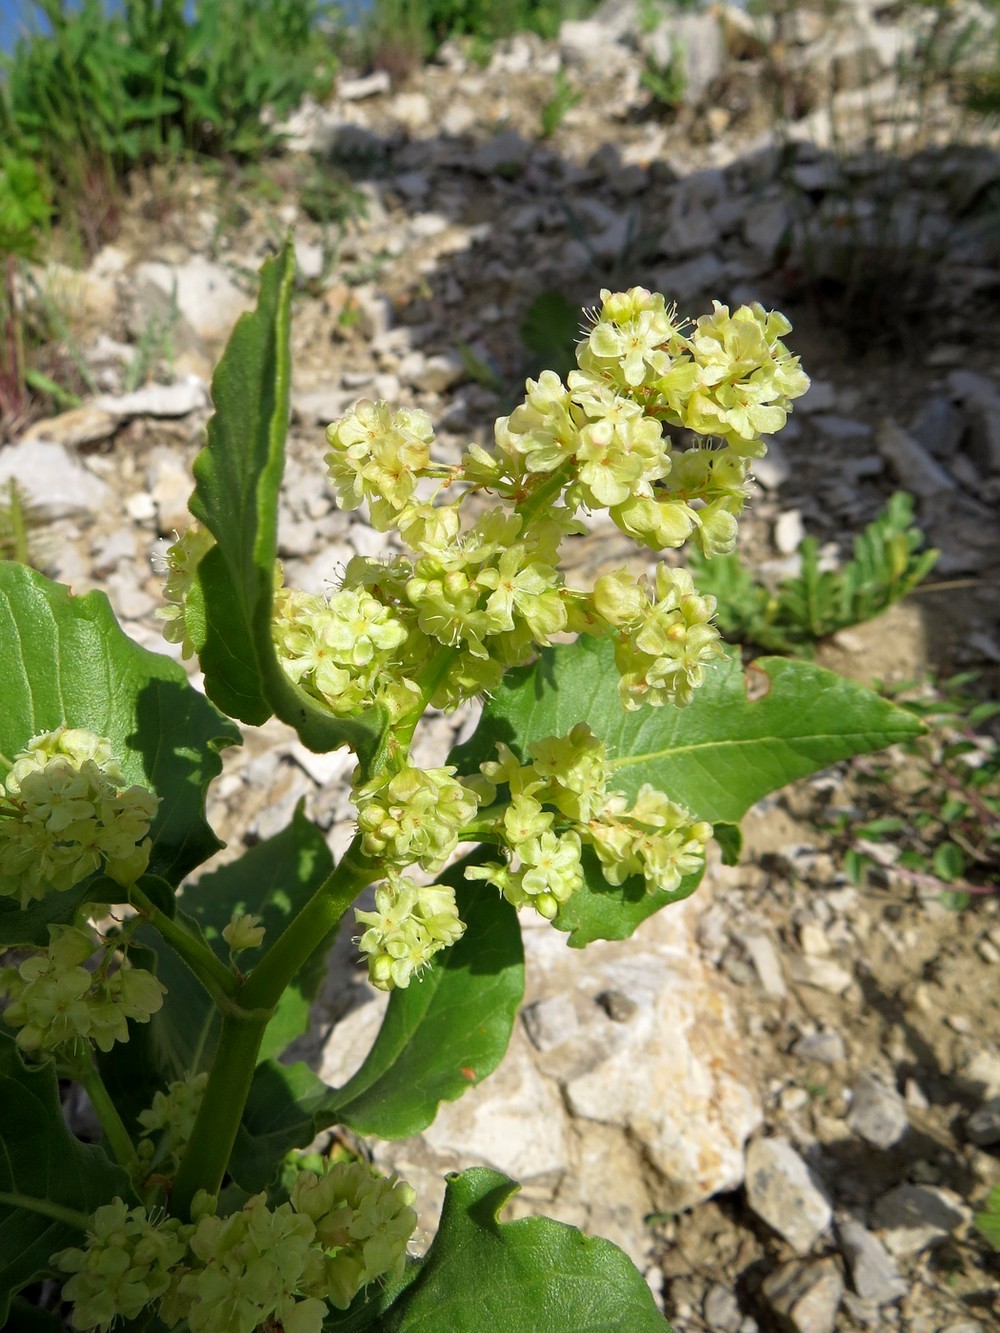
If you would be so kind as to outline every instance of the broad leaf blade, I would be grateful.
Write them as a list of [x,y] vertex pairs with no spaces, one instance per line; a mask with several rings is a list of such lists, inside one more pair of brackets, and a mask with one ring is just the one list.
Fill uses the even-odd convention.
[[348,743],[364,754],[374,747],[384,719],[374,714],[358,720],[341,721],[286,677],[277,659],[271,637],[278,508],[289,408],[290,363],[289,334],[295,256],[290,244],[262,268],[258,307],[238,320],[211,383],[215,412],[208,425],[206,444],[194,463],[195,489],[190,502],[191,511],[215,536],[217,545],[199,565],[196,613],[204,622],[199,654],[209,698],[246,723],[260,725],[273,713],[295,727],[306,746],[323,752]]
[[449,758],[464,772],[474,771],[482,760],[493,756],[495,741],[504,739],[520,755],[532,740],[566,732],[578,721],[587,720],[605,743],[612,760],[614,786],[633,797],[643,783],[651,783],[707,821],[737,823],[755,801],[788,783],[839,760],[911,738],[924,730],[910,712],[890,704],[873,691],[809,663],[782,658],[758,658],[745,673],[735,656],[707,669],[705,682],[687,708],[666,707],[626,712],[619,703],[612,643],[603,639],[588,639],[544,652],[537,667],[511,672],[488,702],[476,734]]
[[230,1164],[230,1172],[240,1185],[251,1191],[263,1188],[273,1177],[283,1153],[309,1143],[321,1129],[338,1122],[349,1125],[358,1132],[395,1140],[420,1131],[432,1121],[440,1101],[453,1100],[494,1071],[505,1053],[523,993],[523,954],[515,910],[492,892],[464,884],[455,870],[456,893],[461,917],[468,925],[467,934],[415,983],[392,994],[377,1040],[357,1073],[339,1090],[330,1089],[305,1064],[283,1065],[271,1059],[258,1064]]
[[619,886],[611,886],[604,877],[598,859],[591,849],[584,848],[582,860],[584,875],[584,883],[560,908],[553,923],[557,929],[569,932],[569,945],[578,949],[598,939],[628,939],[643,921],[663,908],[690,896],[702,881],[703,869],[683,878],[677,889],[671,892],[661,890],[653,893],[647,891],[644,877],[632,877]]
[[[0,658],[5,664],[4,709],[0,716],[0,777],[7,773],[15,755],[35,735],[66,725],[85,727],[110,740],[127,781],[152,788],[162,800],[152,830],[154,846],[149,870],[174,885],[221,846],[204,817],[205,789],[221,768],[220,749],[240,742],[239,730],[190,686],[183,668],[166,656],[155,654],[128,639],[118,625],[105,595],[95,591],[80,598],[21,564],[0,563]],[[30,914],[0,910],[0,943],[30,942],[20,934]],[[45,944],[47,905],[32,928],[31,940]],[[60,920],[66,919],[56,894],[52,905]],[[66,894],[67,913],[76,893]],[[26,918],[17,925],[12,915]]]
[[337,1119],[361,1134],[396,1140],[421,1131],[433,1120],[439,1101],[455,1099],[494,1070],[504,1055],[524,991],[523,948],[515,910],[492,890],[465,884],[458,865],[441,878],[454,884],[461,918],[468,925],[464,937],[443,955],[443,964],[428,971],[421,983],[393,992],[378,1037],[360,1069],[330,1100]]
[[[719,824],[736,824],[755,801],[789,782],[852,755],[880,748],[916,735],[923,729],[911,713],[890,704],[872,691],[808,663],[781,658],[759,659],[745,672],[735,656],[709,669],[691,705],[625,712],[618,698],[613,646],[608,640],[589,639],[543,652],[535,666],[510,673],[488,701],[476,733],[449,757],[462,773],[473,772],[502,739],[523,758],[531,741],[568,732],[579,720],[587,720],[607,746],[613,768],[612,785],[633,798],[645,782],[665,792],[700,818]],[[579,946],[594,938],[623,938],[648,912],[636,910],[635,886],[603,887],[589,870],[581,903],[568,902],[555,923],[574,932],[569,943]],[[666,894],[650,896],[651,911],[674,899]],[[724,835],[728,854],[734,850],[733,837]]]
[[[25,1066],[11,1037],[0,1032],[0,1104],[4,1109],[0,1124],[0,1193],[46,1201],[87,1215],[117,1195],[134,1204],[127,1173],[112,1162],[99,1147],[82,1144],[71,1135],[63,1120],[54,1065],[50,1061],[32,1070]],[[70,1224],[0,1202],[0,1327],[8,1316],[11,1297],[32,1282],[52,1272],[51,1255],[80,1241],[80,1232]]]
[[609,1241],[586,1236],[575,1228],[544,1218],[529,1218],[507,1223],[497,1222],[499,1212],[518,1186],[506,1177],[487,1168],[473,1168],[449,1179],[440,1226],[418,1276],[384,1315],[378,1327],[386,1333],[439,1333],[480,1333],[484,1329],[503,1329],[505,1333],[536,1333],[540,1330],[571,1330],[575,1333],[605,1333],[611,1329],[627,1329],[631,1333],[670,1333],[670,1325],[657,1309],[646,1282],[625,1254]]

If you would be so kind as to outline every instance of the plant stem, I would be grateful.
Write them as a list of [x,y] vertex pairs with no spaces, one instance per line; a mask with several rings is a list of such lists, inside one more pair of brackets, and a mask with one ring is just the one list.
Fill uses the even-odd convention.
[[14,1208],[32,1212],[66,1224],[83,1232],[87,1231],[90,1220],[88,1216],[76,1210],[43,1199],[7,1192],[0,1192],[0,1203]]
[[359,893],[381,873],[379,865],[361,851],[361,837],[357,835],[335,869],[248,975],[239,995],[239,1006],[248,1009],[271,1009],[304,963],[338,923]]
[[172,1214],[188,1218],[195,1194],[202,1189],[217,1195],[227,1167],[248,1096],[264,1031],[282,994],[304,963],[326,938],[364,887],[379,875],[379,866],[362,852],[360,837],[356,837],[336,868],[270,948],[242,984],[235,996],[218,1001],[223,1020],[216,1053],[201,1107],[173,1186],[170,1205]]
[[155,905],[151,898],[136,883],[129,891],[130,901],[175,950],[220,1007],[224,1008],[238,992],[238,982],[235,976],[207,945],[195,937]]
[[117,1109],[108,1092],[91,1052],[89,1060],[78,1070],[78,1077],[92,1104],[116,1159],[129,1173],[133,1180],[137,1182],[143,1171],[134,1145]]
[[240,1006],[230,1004],[224,1012],[217,1049],[203,1100],[171,1191],[170,1208],[172,1214],[188,1220],[195,1194],[202,1189],[214,1195],[219,1191],[229,1160],[251,1084],[259,1050],[270,1012],[244,1012]]

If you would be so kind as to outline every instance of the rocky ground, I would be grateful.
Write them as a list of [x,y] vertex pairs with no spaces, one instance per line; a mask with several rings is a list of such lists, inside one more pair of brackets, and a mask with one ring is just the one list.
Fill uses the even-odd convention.
[[[667,28],[636,39],[635,13],[616,5],[596,21],[566,25],[556,44],[516,37],[480,68],[456,47],[393,86],[387,73],[343,78],[329,106],[305,106],[289,126],[294,150],[251,180],[179,168],[136,183],[115,237],[82,272],[52,262],[36,282],[69,313],[86,363],[103,391],[77,410],[31,424],[0,449],[0,481],[16,476],[36,506],[35,560],[79,591],[104,587],[132,636],[161,650],[153,558],[185,523],[190,463],[203,435],[211,365],[236,315],[252,303],[256,268],[294,226],[301,279],[294,317],[293,422],[281,519],[286,581],[319,591],[353,552],[381,552],[385,539],[334,508],[322,478],[323,426],[364,395],[427,408],[450,456],[516,400],[520,379],[541,369],[519,334],[529,303],[544,289],[589,306],[601,288],[642,284],[665,292],[686,312],[753,299],[786,311],[813,387],[758,471],[743,546],[759,569],[786,570],[803,529],[842,555],[895,488],[914,494],[922,528],[943,554],[929,586],[887,616],[823,646],[820,660],[867,682],[974,668],[995,693],[1000,661],[1000,412],[996,131],[959,108],[953,79],[928,74],[910,7],[863,3],[825,14],[797,7],[776,24],[721,7],[682,22],[688,89],[683,107],[658,106],[640,81],[645,53],[670,51]],[[1000,1174],[1000,1044],[995,1023],[1000,901],[985,895],[961,913],[888,871],[866,888],[850,886],[823,825],[830,811],[856,808],[855,774],[845,765],[764,802],[747,817],[744,864],[712,868],[696,898],[648,921],[632,941],[571,952],[550,928],[526,922],[529,996],[505,1065],[411,1142],[370,1145],[376,1159],[408,1177],[421,1195],[423,1239],[432,1233],[444,1170],[485,1161],[524,1182],[514,1211],[548,1213],[614,1239],[639,1263],[679,1333],[888,1329],[909,1333],[981,1333],[998,1326],[1000,1263],[969,1222]],[[230,755],[214,794],[212,819],[233,848],[281,829],[301,796],[338,851],[350,836],[347,756],[311,756],[278,724],[269,724]],[[382,1000],[359,978],[348,939],[339,944],[309,1053],[334,1083],[358,1062],[379,1022]],[[541,113],[559,71],[583,95],[549,139],[540,138]],[[621,563],[625,539],[597,525],[575,558],[590,571]],[[422,757],[440,762],[466,718],[431,718]],[[988,14],[963,1],[951,14],[986,42]],[[317,222],[308,191],[351,214],[341,222]]]

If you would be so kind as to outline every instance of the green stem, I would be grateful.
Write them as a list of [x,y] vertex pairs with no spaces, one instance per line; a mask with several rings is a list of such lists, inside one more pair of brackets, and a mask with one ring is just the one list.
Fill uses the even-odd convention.
[[136,883],[129,891],[130,901],[174,949],[198,979],[221,1009],[236,995],[239,984],[236,977],[206,944],[191,934],[182,926],[157,907],[150,897]]
[[523,520],[521,532],[525,532],[536,517],[564,488],[572,473],[572,465],[567,463],[553,473],[524,500],[516,506],[516,512]]
[[304,963],[338,923],[360,892],[381,874],[379,865],[361,851],[361,837],[357,835],[336,868],[268,950],[246,979],[239,996],[240,1007],[248,1009],[272,1009]]
[[171,1191],[170,1210],[173,1215],[188,1220],[195,1194],[202,1189],[213,1195],[218,1194],[236,1137],[251,1084],[264,1031],[271,1016],[270,1012],[247,1012],[231,1004],[224,1013],[215,1056],[203,1100]]
[[115,1158],[129,1173],[134,1182],[142,1175],[142,1167],[132,1140],[118,1111],[108,1092],[91,1052],[89,1061],[78,1070],[78,1077],[94,1108]]
[[285,989],[309,957],[329,935],[362,889],[380,874],[378,865],[361,852],[360,836],[356,838],[336,868],[264,955],[233,998],[221,1001],[222,1027],[203,1102],[173,1185],[170,1204],[173,1215],[188,1217],[196,1193],[202,1189],[217,1195],[226,1170],[244,1110],[265,1029]]
[[62,1222],[83,1232],[87,1232],[91,1218],[76,1210],[67,1208],[47,1200],[0,1191],[0,1204],[38,1214]]

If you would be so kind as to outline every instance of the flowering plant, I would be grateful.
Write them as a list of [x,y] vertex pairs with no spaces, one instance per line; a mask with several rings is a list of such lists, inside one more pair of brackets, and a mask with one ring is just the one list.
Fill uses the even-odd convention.
[[[13,952],[0,980],[7,1002],[0,1042],[0,1321],[40,1276],[60,1277],[74,1328],[182,1328],[228,1332],[439,1328],[481,1328],[667,1327],[640,1275],[616,1247],[546,1219],[496,1220],[515,1183],[484,1166],[451,1177],[437,1238],[422,1259],[406,1252],[416,1218],[413,1190],[358,1161],[326,1160],[302,1151],[330,1125],[394,1139],[425,1129],[439,1104],[484,1079],[503,1058],[524,986],[518,910],[534,911],[580,948],[598,938],[625,938],[651,913],[696,889],[713,835],[728,859],[738,855],[738,818],[765,792],[837,759],[911,735],[920,724],[871,693],[803,662],[757,661],[754,698],[713,624],[714,599],[699,595],[685,569],[661,562],[648,580],[621,569],[575,589],[560,574],[561,549],[597,510],[653,552],[692,542],[707,555],[732,549],[752,463],[809,382],[781,341],[790,327],[780,314],[718,305],[690,327],[650,291],[602,292],[566,383],[545,371],[497,428],[493,451],[471,444],[458,465],[435,463],[426,414],[365,401],[327,430],[329,475],[342,508],[366,507],[388,553],[349,561],[339,587],[320,597],[285,586],[276,561],[277,507],[287,418],[293,261],[289,249],[264,266],[257,310],[238,323],[212,384],[216,411],[195,467],[192,528],[170,550],[163,630],[202,666],[207,699],[190,687],[182,667],[127,640],[100,593],[77,597],[21,565],[0,565],[0,778],[0,944]],[[338,864],[301,809],[283,832],[185,887],[182,882],[220,846],[204,818],[205,789],[220,770],[219,751],[276,714],[314,751],[352,748],[357,835]],[[381,1032],[353,1078],[337,1089],[280,1055],[305,1027],[319,960],[350,910],[372,984],[391,993]],[[415,765],[410,745],[427,708],[452,709],[479,696],[486,700],[477,731],[437,769]],[[78,1142],[60,1116],[58,1079],[82,1083],[103,1129],[100,1144]]]

